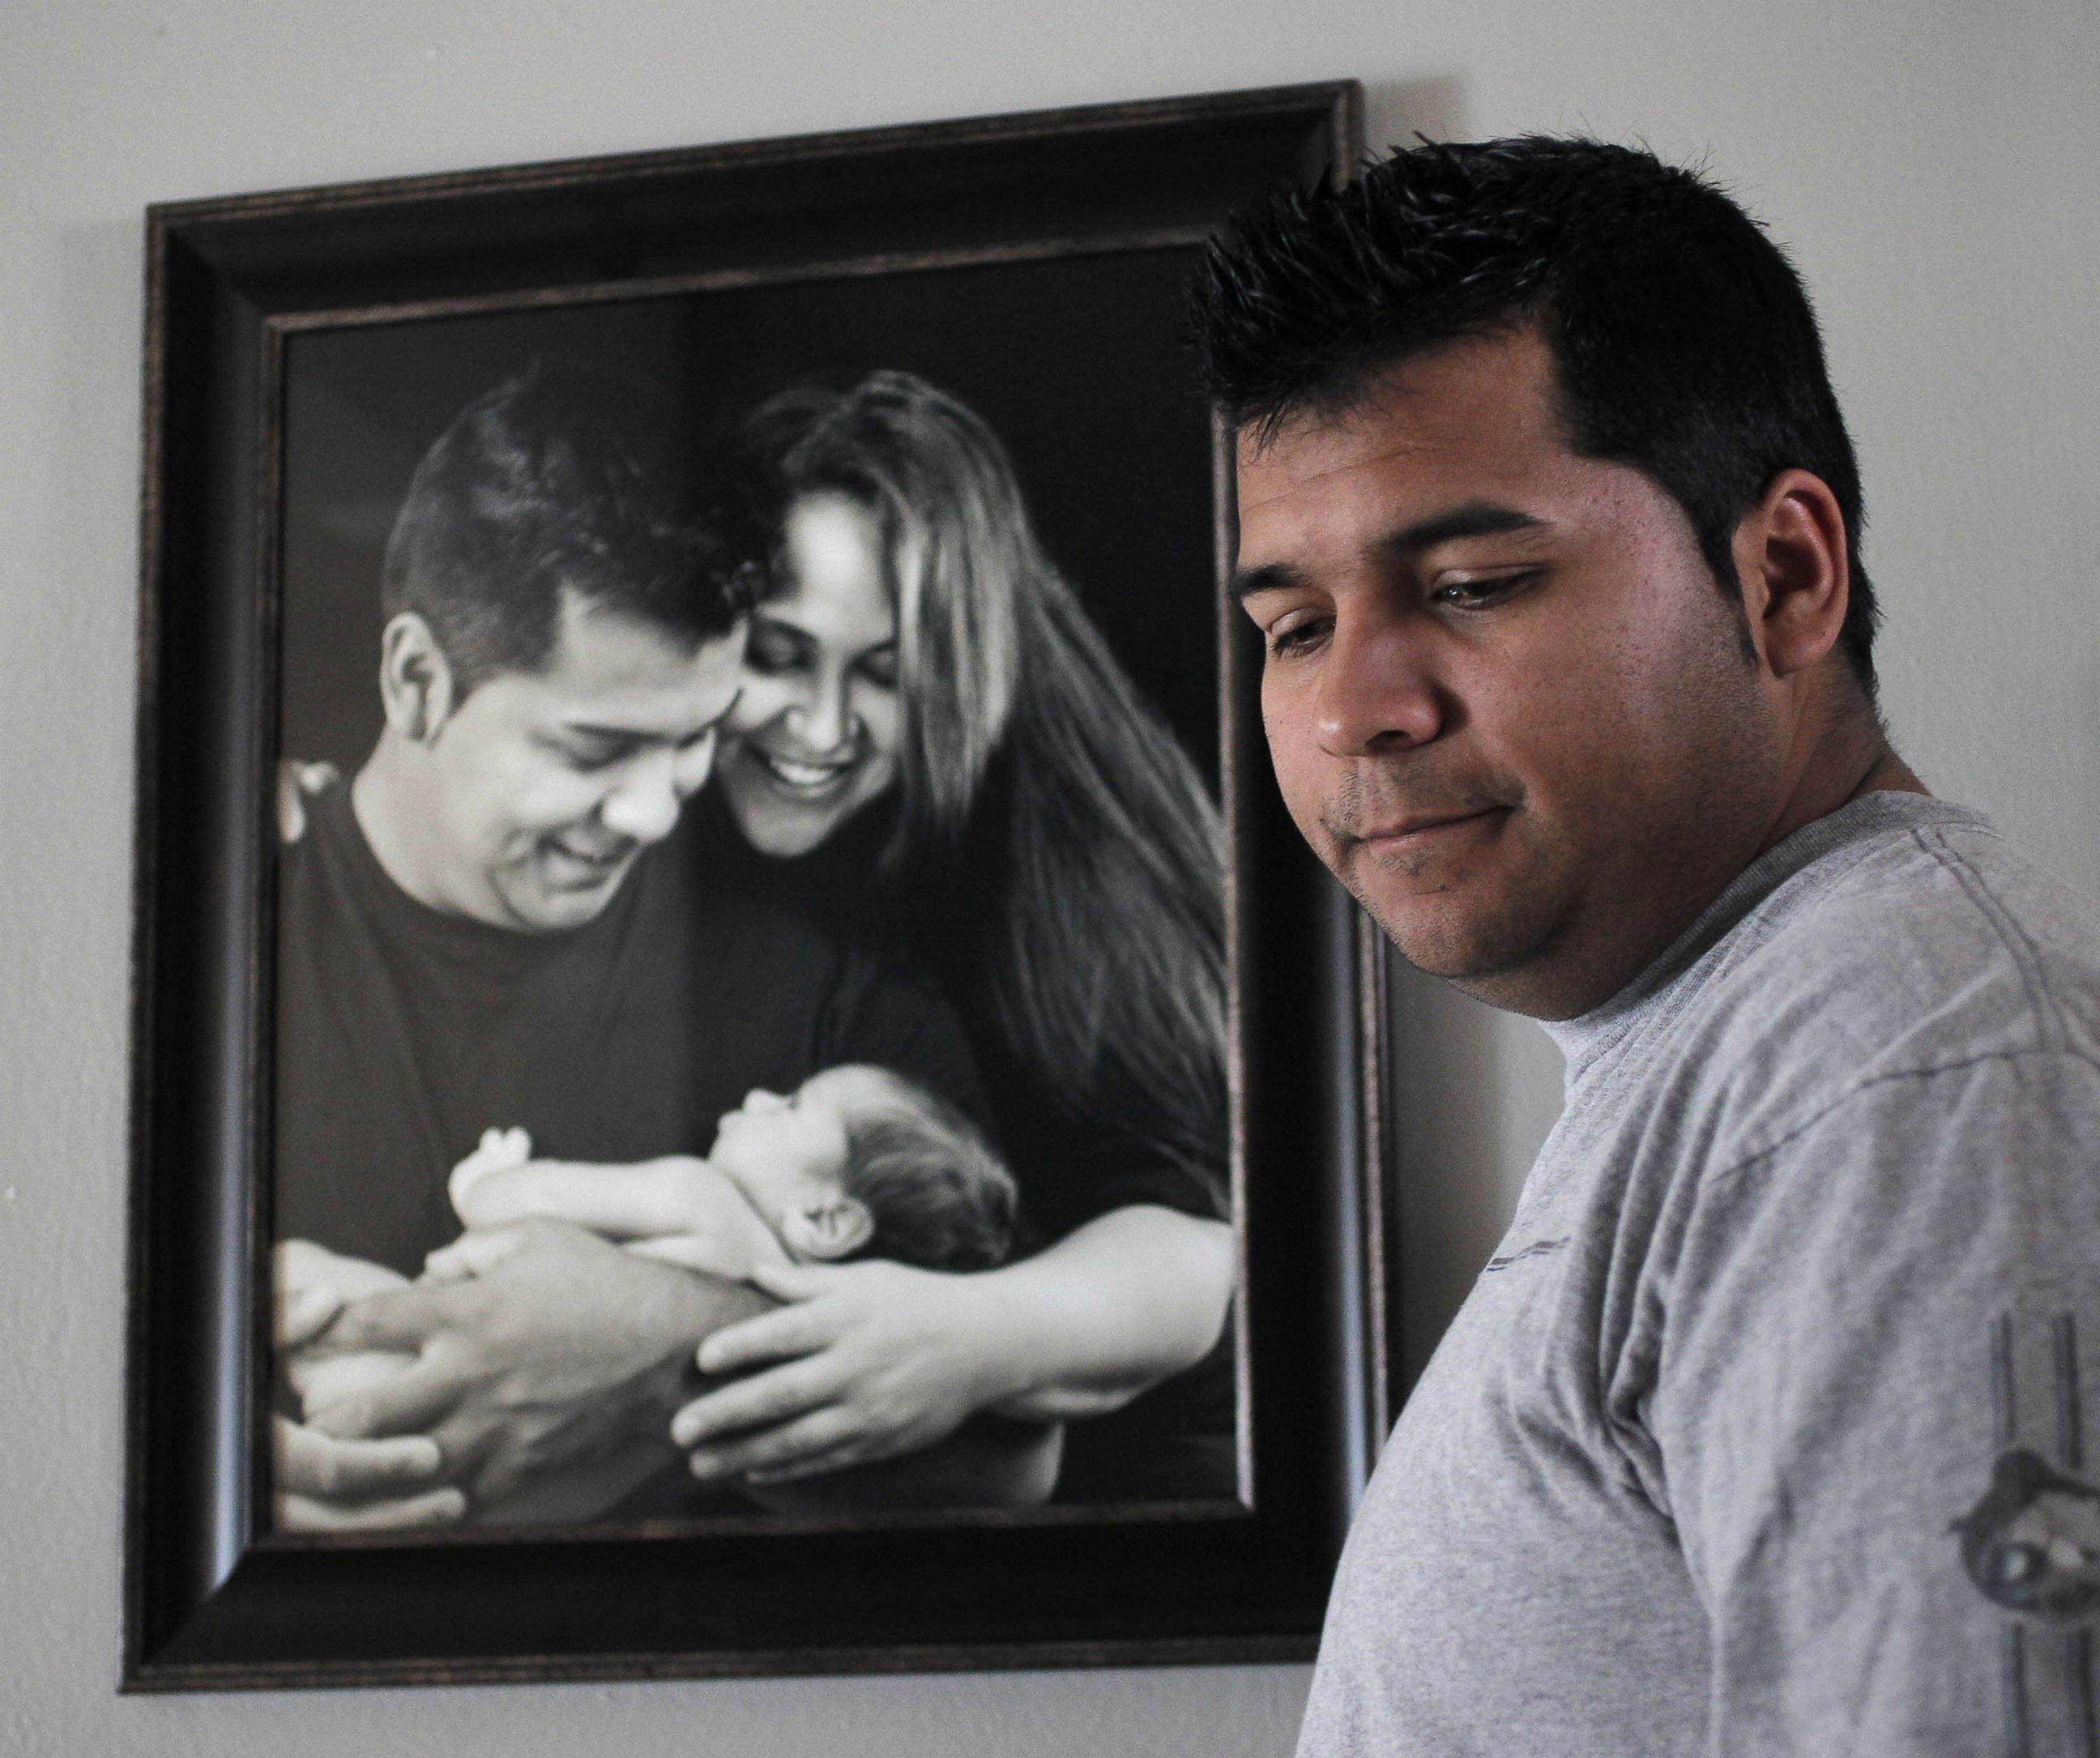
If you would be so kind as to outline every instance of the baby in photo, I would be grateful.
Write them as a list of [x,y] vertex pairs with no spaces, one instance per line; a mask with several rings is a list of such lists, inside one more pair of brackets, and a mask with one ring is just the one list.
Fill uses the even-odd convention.
[[[968,1119],[951,1104],[899,1075],[870,1064],[845,1064],[819,1073],[785,1096],[757,1089],[722,1119],[708,1157],[673,1156],[627,1165],[533,1159],[525,1130],[492,1128],[449,1176],[448,1196],[466,1231],[429,1258],[426,1280],[459,1280],[485,1271],[516,1245],[512,1223],[540,1218],[585,1227],[646,1256],[742,1281],[762,1266],[838,1262],[871,1256],[950,1272],[992,1269],[1004,1260],[1013,1242],[1018,1195],[1012,1177]],[[412,1356],[368,1350],[329,1355],[324,1347],[293,1357],[287,1372],[307,1420],[325,1429],[327,1406],[412,1364]],[[557,1490],[557,1504],[483,1511],[483,1518],[587,1518],[603,1497],[578,1477]]]
[[1013,1180],[968,1119],[947,1102],[885,1068],[849,1064],[818,1073],[786,1096],[757,1089],[721,1120],[708,1157],[674,1156],[629,1165],[532,1160],[530,1139],[522,1130],[492,1130],[450,1175],[450,1200],[469,1232],[430,1257],[426,1273],[442,1280],[482,1270],[510,1243],[496,1230],[530,1218],[555,1219],[588,1227],[648,1256],[743,1281],[760,1265],[840,1262],[867,1255],[946,1271],[988,1270],[1004,1261],[1012,1244],[1017,1200]]

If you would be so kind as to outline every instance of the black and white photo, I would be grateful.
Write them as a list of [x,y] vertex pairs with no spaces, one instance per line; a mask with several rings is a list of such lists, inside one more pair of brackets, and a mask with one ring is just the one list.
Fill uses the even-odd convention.
[[1379,970],[1353,908],[1297,844],[1262,764],[1253,650],[1224,597],[1230,477],[1185,344],[1188,275],[1231,207],[1279,179],[1328,177],[1354,152],[1355,88],[1334,85],[249,198],[155,211],[149,303],[130,1678],[142,1687],[1126,1661],[1308,1653],[1346,1515],[1395,1389],[1379,1179]]
[[[1000,438],[959,397],[906,370],[791,384],[744,412],[651,405],[650,384],[537,355],[452,416],[417,461],[381,551],[365,549],[345,434],[372,445],[535,320],[444,338],[452,370],[404,371],[392,333],[300,340],[289,352],[274,1198],[285,1408],[276,1415],[277,1524],[289,1531],[825,1507],[1233,1498],[1238,1491],[1231,1353],[1223,860],[1210,715],[1184,739],[1140,691],[1043,544]],[[1199,408],[1122,374],[1114,425],[1162,430],[1144,471],[1060,473],[1112,535],[1154,520],[1164,531],[1105,552],[1150,663],[1206,707],[1215,697],[1215,649],[1202,620],[1208,439]],[[642,351],[674,315],[695,336],[693,400],[743,337],[700,311],[566,322],[570,339]],[[1128,351],[1145,297],[1171,313],[1171,282],[1145,260],[1119,265],[1096,355]],[[379,727],[361,761],[315,756],[325,698],[371,694]],[[1069,269],[1001,269],[1017,304],[1057,311]],[[375,601],[377,640],[306,641],[355,619],[331,592]],[[1008,1419],[986,1462],[965,1462],[979,1415]],[[854,302],[851,285],[787,294],[818,310]]]

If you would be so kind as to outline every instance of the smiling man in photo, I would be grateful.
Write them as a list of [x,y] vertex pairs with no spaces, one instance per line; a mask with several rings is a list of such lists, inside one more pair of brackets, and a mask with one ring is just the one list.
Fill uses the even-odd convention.
[[1380,1462],[1339,1570],[1300,1749],[1306,1755],[2091,1752],[2094,1748],[2089,1395],[2083,1365],[2100,1347],[2100,912],[2018,856],[1973,811],[1934,800],[1891,747],[1877,712],[1858,473],[1800,280],[1754,221],[1707,182],[1626,148],[1537,138],[1400,152],[1343,187],[1282,196],[1215,249],[1197,289],[1197,328],[1210,387],[1238,434],[1240,598],[1264,640],[1264,715],[1281,791],[1306,839],[1414,964],[1494,1005],[1544,1020],[1568,1059],[1567,1108],[1528,1181],[1510,1231],[1414,1391]]

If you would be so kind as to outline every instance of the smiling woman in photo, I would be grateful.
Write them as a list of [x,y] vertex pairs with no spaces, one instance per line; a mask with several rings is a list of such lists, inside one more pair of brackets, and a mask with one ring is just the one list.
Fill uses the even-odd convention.
[[775,593],[757,612],[714,787],[700,804],[755,884],[782,888],[870,948],[899,953],[934,976],[964,1020],[1040,1251],[995,1271],[951,1276],[878,1262],[796,1270],[765,1280],[788,1305],[710,1338],[700,1359],[709,1372],[761,1370],[688,1406],[673,1429],[703,1476],[788,1477],[925,1445],[977,1410],[1070,1424],[1061,1495],[1070,1499],[1230,1496],[1236,1483],[1231,1361],[1222,1338],[1234,1259],[1226,1211],[1225,954],[1218,816],[1192,761],[1134,685],[1038,542],[1002,445],[972,410],[909,374],[880,372],[846,391],[797,389],[767,402],[744,427],[745,487],[770,538]]

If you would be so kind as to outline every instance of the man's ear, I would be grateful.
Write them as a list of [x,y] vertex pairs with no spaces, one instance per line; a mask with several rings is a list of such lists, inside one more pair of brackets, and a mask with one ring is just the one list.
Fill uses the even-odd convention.
[[1749,635],[1762,660],[1775,677],[1785,678],[1814,666],[1838,645],[1850,598],[1850,557],[1842,513],[1832,490],[1820,478],[1804,469],[1789,469],[1776,476],[1756,508],[1739,524],[1733,544]]
[[433,742],[457,706],[456,681],[452,669],[429,623],[417,612],[401,612],[390,619],[383,632],[380,688],[386,723],[397,735],[417,744]]
[[783,1221],[783,1240],[794,1253],[810,1260],[827,1262],[843,1260],[864,1248],[871,1240],[875,1229],[874,1217],[867,1205],[856,1197],[842,1195],[818,1205],[789,1210]]

